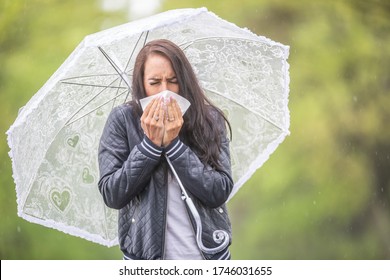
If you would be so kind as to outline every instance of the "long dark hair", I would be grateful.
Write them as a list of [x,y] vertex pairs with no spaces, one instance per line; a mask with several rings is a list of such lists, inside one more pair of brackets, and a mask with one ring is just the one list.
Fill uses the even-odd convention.
[[226,126],[220,129],[215,124],[222,120],[228,125],[231,136],[231,128],[229,123],[222,111],[211,103],[204,93],[193,70],[191,65],[184,53],[176,44],[168,40],[162,39],[148,42],[141,50],[136,59],[133,73],[132,88],[132,92],[133,102],[137,102],[138,114],[141,116],[142,112],[138,101],[146,96],[143,82],[144,78],[144,65],[149,55],[153,53],[157,53],[164,56],[170,60],[179,85],[179,94],[191,102],[191,105],[183,117],[184,123],[180,133],[181,140],[195,151],[202,162],[218,169],[221,165],[218,161],[223,133],[226,133]]

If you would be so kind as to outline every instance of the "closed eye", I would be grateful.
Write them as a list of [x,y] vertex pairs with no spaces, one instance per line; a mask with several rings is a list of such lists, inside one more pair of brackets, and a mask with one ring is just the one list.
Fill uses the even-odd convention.
[[169,83],[178,84],[178,81],[176,77],[169,79],[168,80]]
[[149,82],[150,85],[156,85],[160,83],[162,81],[158,79],[150,79]]

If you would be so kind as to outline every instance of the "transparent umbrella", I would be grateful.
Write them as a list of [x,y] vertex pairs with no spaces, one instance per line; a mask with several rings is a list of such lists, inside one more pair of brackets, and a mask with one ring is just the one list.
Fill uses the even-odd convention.
[[108,246],[117,245],[117,211],[106,207],[97,188],[99,175],[97,157],[99,141],[106,119],[112,108],[131,99],[131,75],[136,54],[147,41],[164,38],[173,41],[183,49],[191,63],[208,97],[225,112],[232,125],[233,137],[231,144],[232,169],[235,184],[231,197],[268,158],[289,133],[289,115],[288,104],[289,82],[288,47],[239,27],[219,18],[205,8],[173,10],[106,30],[87,36],[46,83],[20,111],[16,120],[7,132],[17,196],[18,215],[27,220],[50,227]]

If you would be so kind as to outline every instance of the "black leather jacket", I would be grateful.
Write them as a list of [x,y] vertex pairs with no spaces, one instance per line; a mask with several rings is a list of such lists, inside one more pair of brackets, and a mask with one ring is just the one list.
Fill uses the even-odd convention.
[[[230,163],[229,141],[226,136],[225,124],[222,120],[216,120],[217,129],[224,133],[220,159],[223,169],[217,171],[203,164],[195,153],[178,138],[166,148],[157,147],[144,135],[140,123],[140,118],[135,115],[133,106],[129,104],[123,104],[113,109],[107,121],[101,138],[98,157],[100,172],[99,189],[107,206],[119,210],[118,232],[120,247],[126,257],[133,259],[164,259],[164,254],[167,201],[167,172],[170,172],[163,154],[167,154],[199,213],[203,226],[202,240],[205,247],[214,248],[219,245],[213,239],[213,231],[218,230],[225,230],[229,235],[229,245],[231,241],[231,226],[225,204],[233,187]],[[212,259],[225,258],[229,255],[228,248],[221,252],[213,255],[203,253],[204,259]],[[194,228],[194,222],[191,218]]]

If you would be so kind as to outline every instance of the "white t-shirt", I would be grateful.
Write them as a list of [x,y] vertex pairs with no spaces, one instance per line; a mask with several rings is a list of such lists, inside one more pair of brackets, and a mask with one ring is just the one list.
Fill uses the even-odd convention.
[[175,259],[190,260],[202,260],[203,257],[196,243],[195,233],[190,220],[185,204],[185,202],[182,198],[182,193],[179,185],[175,178],[173,178],[171,173],[169,173],[168,182],[167,223],[165,237],[165,252],[164,259],[171,260]]

